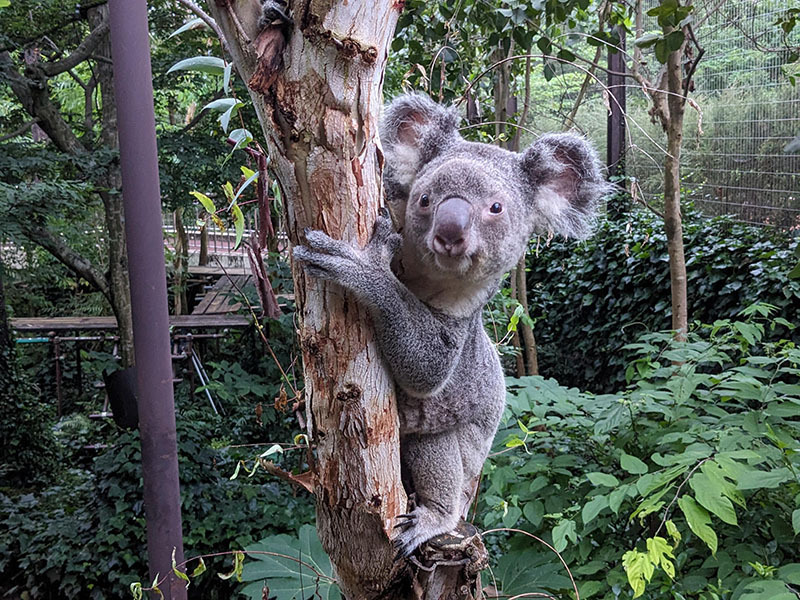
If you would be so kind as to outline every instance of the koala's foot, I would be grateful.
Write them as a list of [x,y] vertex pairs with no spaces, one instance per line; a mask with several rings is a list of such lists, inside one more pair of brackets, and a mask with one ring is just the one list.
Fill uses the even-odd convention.
[[399,515],[395,527],[399,532],[393,540],[393,544],[397,550],[397,558],[407,558],[422,544],[438,535],[450,532],[457,526],[459,519],[458,514],[445,514],[431,510],[424,505],[420,505],[408,514]]

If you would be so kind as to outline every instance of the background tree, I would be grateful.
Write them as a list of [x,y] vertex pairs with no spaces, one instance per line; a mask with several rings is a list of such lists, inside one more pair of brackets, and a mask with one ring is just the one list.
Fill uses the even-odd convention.
[[[112,85],[112,67],[106,5],[95,5],[79,11],[75,2],[63,3],[51,2],[36,9],[36,21],[31,22],[33,15],[22,2],[3,9],[3,49],[0,53],[0,74],[25,112],[40,139],[46,138],[58,152],[69,157],[76,176],[92,184],[82,191],[98,195],[102,205],[102,220],[105,230],[105,269],[67,243],[48,223],[47,204],[35,191],[41,182],[36,175],[13,182],[15,193],[4,211],[7,218],[16,222],[18,231],[28,242],[42,247],[103,295],[111,306],[119,326],[119,350],[123,365],[128,366],[133,362],[132,329],[121,197],[118,193],[120,178],[114,154],[117,148],[115,108]],[[83,94],[82,119],[78,120],[76,112],[54,97],[53,88],[67,78],[77,83]],[[34,208],[29,204],[36,197],[40,204]],[[54,27],[45,28],[45,23],[56,23]]]

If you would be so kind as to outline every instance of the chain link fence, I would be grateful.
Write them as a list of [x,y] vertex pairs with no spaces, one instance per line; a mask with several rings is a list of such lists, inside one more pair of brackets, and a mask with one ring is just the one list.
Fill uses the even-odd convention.
[[[723,2],[699,4],[696,19],[706,19],[696,24],[695,31],[699,44],[706,51],[696,71],[691,96],[697,103],[697,110],[689,108],[686,116],[682,161],[682,178],[687,196],[707,215],[730,214],[740,221],[786,228],[800,228],[800,149],[792,150],[790,143],[800,136],[800,86],[792,86],[783,68],[791,51],[784,47],[780,29],[775,23],[792,3],[785,0],[735,0]],[[628,115],[641,127],[629,127],[628,174],[636,178],[647,201],[658,205],[662,191],[664,136],[659,127],[651,123],[647,112],[649,105],[641,92],[632,87],[628,90]],[[655,29],[656,25],[645,20],[645,29]],[[796,31],[791,44],[798,44]],[[650,56],[650,66],[656,60]]]

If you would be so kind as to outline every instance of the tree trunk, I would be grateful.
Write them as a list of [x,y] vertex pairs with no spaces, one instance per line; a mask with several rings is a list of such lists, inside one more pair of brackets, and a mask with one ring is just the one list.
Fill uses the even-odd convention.
[[671,286],[672,318],[672,326],[677,340],[685,340],[688,329],[687,281],[682,230],[680,183],[680,163],[685,105],[683,95],[683,83],[681,64],[683,54],[682,50],[670,52],[666,66],[669,118],[666,128],[667,140],[667,154],[665,159],[664,180],[664,218],[668,249]]
[[[537,346],[533,330],[531,326],[521,320],[518,327],[521,332],[525,354],[525,375],[539,375]],[[519,301],[522,307],[524,316],[530,317],[529,308],[527,298],[526,263],[526,257],[523,256],[514,271],[513,275],[516,279],[517,300]]]
[[[287,218],[287,232],[292,245],[302,241],[304,227],[320,229],[332,236],[362,245],[369,240],[382,196],[381,179],[383,156],[378,145],[378,122],[382,104],[382,86],[389,45],[402,3],[389,0],[310,0],[292,3],[294,25],[290,34],[277,24],[258,31],[260,6],[257,0],[217,0],[208,5],[224,34],[239,73],[250,85],[251,97],[267,142],[271,167],[282,190]],[[303,271],[293,265],[303,359],[309,436],[316,448],[315,485],[318,535],[335,566],[339,584],[346,598],[431,598],[445,587],[454,598],[471,598],[471,591],[458,594],[457,577],[447,580],[448,568],[424,572],[415,580],[406,562],[395,562],[390,538],[394,516],[407,511],[406,497],[400,479],[398,422],[392,382],[382,363],[366,311],[337,286],[305,277]]]
[[[124,226],[124,217],[121,190],[121,175],[119,166],[116,162],[109,166],[104,183],[108,191],[100,193],[104,208],[105,222],[107,234],[108,272],[112,309],[117,320],[119,341],[118,346],[122,367],[126,368],[134,365],[133,328],[130,294],[130,287]],[[96,65],[96,75],[102,98],[100,142],[106,149],[115,150],[120,147],[117,132],[117,112],[113,86],[113,70],[110,36],[109,32],[97,46],[95,53],[100,59]],[[102,22],[108,22],[108,5],[103,5],[90,9],[86,15],[93,30]]]
[[[519,152],[522,129],[518,128],[513,132],[509,132],[506,122],[512,116],[511,109],[513,107],[511,87],[511,62],[506,62],[497,69],[494,91],[496,135],[507,134],[507,139],[504,143],[498,140],[499,144],[514,152]],[[516,359],[517,377],[538,374],[537,350],[533,330],[528,323],[520,319],[512,339],[513,347],[520,349]],[[518,301],[523,311],[523,317],[530,318],[527,296],[527,287],[525,277],[526,259],[524,255],[511,273],[511,281],[512,297]],[[523,108],[517,125],[524,126],[530,107],[530,85],[531,63],[528,57],[525,69],[525,94]],[[499,50],[494,60],[501,60],[506,57]],[[513,42],[509,54],[513,53]]]
[[188,302],[186,290],[186,279],[185,275],[188,264],[188,235],[183,223],[183,207],[179,207],[174,210],[173,216],[175,229],[175,257],[173,263],[173,300],[174,304],[173,309],[175,315],[188,314]]

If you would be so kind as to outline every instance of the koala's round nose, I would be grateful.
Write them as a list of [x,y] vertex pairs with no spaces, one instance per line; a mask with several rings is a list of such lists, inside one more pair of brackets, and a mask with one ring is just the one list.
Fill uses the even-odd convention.
[[466,252],[467,236],[471,214],[471,205],[463,199],[456,197],[452,197],[441,203],[436,211],[434,225],[434,250],[438,253],[453,256],[458,256]]

